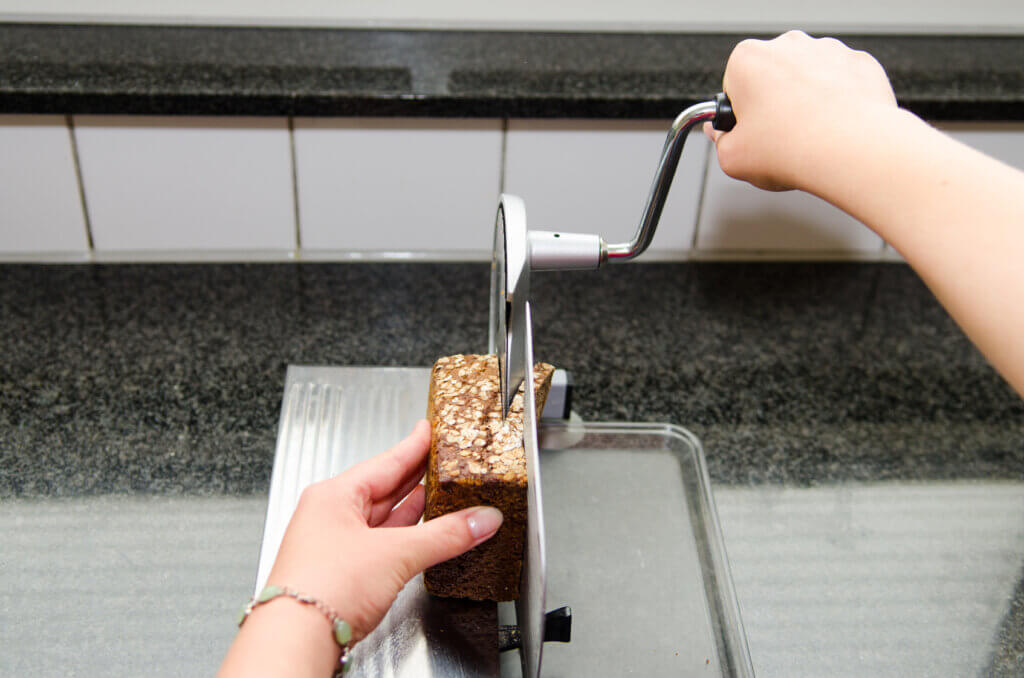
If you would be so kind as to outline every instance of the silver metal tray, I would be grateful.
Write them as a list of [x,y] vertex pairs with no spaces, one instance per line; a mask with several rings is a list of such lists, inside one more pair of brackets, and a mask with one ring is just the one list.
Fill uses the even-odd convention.
[[570,644],[547,643],[542,674],[550,678],[589,675],[684,676],[754,676],[699,440],[683,428],[660,424],[544,423],[541,428],[541,460],[547,536],[547,600],[549,609],[568,603],[573,609],[573,638]]
[[[547,550],[547,608],[569,605],[573,611],[572,643],[546,643],[541,673],[546,678],[593,675],[752,677],[751,664],[699,441],[685,429],[669,425],[592,423],[541,420],[540,453]],[[288,367],[256,589],[262,588],[302,488],[380,452],[401,439],[425,413],[429,368]],[[522,669],[516,652],[504,653],[498,665],[465,643],[457,643],[443,633],[444,611],[425,592],[417,577],[403,591],[380,627],[356,647],[353,676],[492,676],[519,677]]]

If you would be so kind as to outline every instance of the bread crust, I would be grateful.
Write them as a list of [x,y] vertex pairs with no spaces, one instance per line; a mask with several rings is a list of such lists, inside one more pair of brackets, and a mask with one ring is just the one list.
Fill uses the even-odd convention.
[[[463,555],[428,569],[424,574],[425,587],[432,595],[480,600],[508,601],[517,598],[522,564],[526,527],[527,479],[523,437],[523,389],[516,395],[505,421],[501,419],[497,360],[494,355],[459,354],[439,359],[432,369],[428,397],[427,417],[433,429],[426,478],[426,497],[425,520],[465,508],[481,505],[494,506],[503,512],[504,522],[494,537]],[[534,369],[535,398],[538,417],[549,393],[554,367],[539,362]]]

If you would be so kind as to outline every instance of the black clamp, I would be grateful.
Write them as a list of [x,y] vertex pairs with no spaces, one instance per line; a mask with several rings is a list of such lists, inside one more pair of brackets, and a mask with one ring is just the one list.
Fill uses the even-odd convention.
[[[545,616],[543,642],[560,642],[567,643],[571,641],[572,614],[570,607],[566,606],[548,612]],[[499,648],[501,652],[520,648],[522,644],[520,630],[517,625],[501,625],[498,630]]]

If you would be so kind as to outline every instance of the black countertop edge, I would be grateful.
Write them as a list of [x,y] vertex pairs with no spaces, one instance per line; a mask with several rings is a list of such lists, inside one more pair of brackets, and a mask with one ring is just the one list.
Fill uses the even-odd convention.
[[[407,98],[367,95],[352,95],[341,97],[318,96],[219,94],[196,95],[160,94],[139,95],[124,93],[29,94],[0,95],[0,114],[146,115],[163,116],[185,115],[206,116],[393,117],[458,118],[670,119],[689,106],[702,100],[698,98],[663,101],[623,100],[593,98],[573,101],[554,97],[505,99],[481,97],[429,97]],[[1020,102],[988,101],[957,102],[941,101],[901,101],[901,106],[927,120],[938,122],[1024,122],[1024,96]]]
[[[0,113],[189,115],[666,118],[718,91],[724,66],[734,44],[747,37],[767,37],[743,34],[567,33],[538,32],[445,31],[36,24],[0,24]],[[841,37],[851,46],[872,52],[886,68],[901,105],[930,120],[1024,121],[1024,36],[886,36],[846,35]]]

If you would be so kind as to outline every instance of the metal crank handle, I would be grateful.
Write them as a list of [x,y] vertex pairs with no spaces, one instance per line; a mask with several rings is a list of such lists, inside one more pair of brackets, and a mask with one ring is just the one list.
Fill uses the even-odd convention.
[[670,128],[638,228],[632,240],[627,243],[606,245],[604,254],[609,262],[622,262],[632,260],[644,252],[653,239],[687,135],[693,127],[705,121],[711,121],[714,128],[723,131],[730,131],[736,122],[729,99],[724,93],[718,93],[713,100],[693,105],[679,114]]
[[632,240],[626,243],[608,244],[599,235],[541,231],[529,231],[530,265],[532,270],[595,269],[608,262],[624,262],[634,259],[645,251],[652,241],[689,131],[697,124],[710,120],[715,130],[730,131],[736,122],[729,99],[724,93],[718,93],[713,100],[695,104],[678,115],[669,130],[638,228]]

